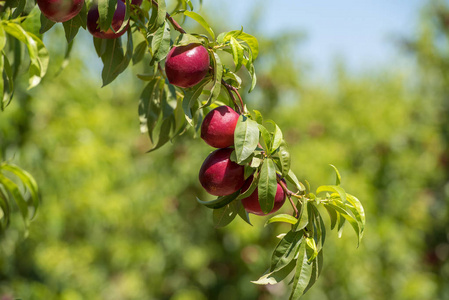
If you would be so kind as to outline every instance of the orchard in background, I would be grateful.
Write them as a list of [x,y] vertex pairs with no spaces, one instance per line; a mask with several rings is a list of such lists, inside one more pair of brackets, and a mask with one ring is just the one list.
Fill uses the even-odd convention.
[[[246,69],[250,79],[250,92],[255,88],[257,80],[254,64],[259,52],[259,45],[256,38],[240,29],[217,35],[202,16],[195,12],[190,0],[173,1],[174,9],[168,13],[165,1],[124,2],[120,0],[90,1],[81,4],[77,1],[38,2],[38,7],[23,0],[3,2],[0,8],[2,18],[0,29],[0,69],[3,74],[0,89],[2,110],[6,108],[13,98],[18,71],[28,64],[28,88],[36,87],[45,75],[49,64],[49,54],[42,40],[42,35],[58,22],[62,22],[68,46],[66,57],[70,56],[71,46],[79,30],[87,28],[92,35],[94,48],[103,63],[102,78],[104,87],[116,79],[131,63],[136,64],[149,60],[148,74],[137,74],[138,78],[146,82],[139,104],[139,118],[142,131],[147,133],[152,145],[150,152],[160,148],[179,135],[188,134],[200,135],[205,142],[216,149],[205,160],[199,171],[199,181],[208,193],[218,197],[213,201],[197,201],[213,211],[213,219],[216,227],[226,226],[238,216],[251,225],[249,213],[261,216],[272,214],[288,201],[293,213],[273,215],[266,223],[283,222],[291,225],[290,230],[279,236],[280,242],[275,248],[268,271],[253,283],[260,284],[274,284],[284,280],[291,282],[291,299],[298,299],[313,286],[321,272],[326,229],[319,208],[323,207],[329,215],[332,229],[336,228],[340,236],[346,221],[352,226],[360,242],[364,232],[365,216],[362,205],[357,198],[349,194],[340,186],[341,178],[335,166],[336,185],[323,185],[313,192],[307,181],[301,182],[290,167],[292,158],[280,127],[272,120],[266,120],[258,110],[248,108],[239,91],[242,85],[241,70]],[[15,199],[26,225],[35,214],[39,201],[38,189],[32,176],[8,162],[0,164],[0,202],[4,217],[2,229],[7,228],[11,201]],[[194,19],[208,34],[189,33],[177,22],[185,18]],[[15,175],[26,189],[25,191],[9,178],[9,173]],[[40,28],[30,25],[22,26],[31,19],[39,19]],[[233,67],[223,65],[222,60],[227,55],[234,63]],[[21,54],[25,48],[27,55],[26,59]]]

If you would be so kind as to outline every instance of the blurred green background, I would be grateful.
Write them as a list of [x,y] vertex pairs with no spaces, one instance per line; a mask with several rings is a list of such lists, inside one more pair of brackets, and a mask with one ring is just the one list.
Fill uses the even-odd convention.
[[[64,38],[61,28],[54,28],[45,41],[52,54],[52,68],[42,84],[33,90],[19,88],[12,103],[0,116],[0,152],[2,160],[9,160],[31,172],[37,180],[42,192],[42,204],[26,238],[18,211],[14,212],[11,226],[0,239],[0,299],[171,299],[175,300],[230,299],[287,299],[289,286],[283,283],[265,287],[251,284],[268,268],[271,253],[277,242],[275,235],[289,229],[281,225],[262,227],[266,219],[252,216],[253,228],[239,219],[224,229],[213,228],[211,211],[196,202],[195,197],[207,197],[197,181],[198,170],[211,148],[189,132],[154,153],[146,154],[150,146],[147,136],[139,134],[137,107],[143,84],[135,76],[141,69],[135,66],[109,86],[101,89],[99,64],[89,37],[82,35],[68,66],[58,74],[65,46],[55,42]],[[309,80],[303,57],[297,56],[297,42],[302,32],[290,32],[269,36],[253,28],[263,50],[257,63],[258,85],[253,93],[244,95],[250,109],[259,109],[268,118],[274,119],[282,129],[293,154],[292,166],[301,181],[308,180],[314,189],[319,185],[333,183],[334,175],[328,164],[335,164],[343,175],[343,187],[362,201],[366,210],[367,224],[364,240],[357,249],[355,235],[348,226],[341,239],[330,230],[324,250],[324,268],[320,279],[303,299],[400,299],[406,300],[449,299],[449,9],[445,5],[433,3],[423,7],[414,32],[397,40],[395,45],[400,53],[409,59],[406,69],[393,65],[356,73],[347,70],[345,62],[334,61],[328,79]],[[217,17],[213,28],[228,30]],[[287,204],[281,211],[290,212]]]

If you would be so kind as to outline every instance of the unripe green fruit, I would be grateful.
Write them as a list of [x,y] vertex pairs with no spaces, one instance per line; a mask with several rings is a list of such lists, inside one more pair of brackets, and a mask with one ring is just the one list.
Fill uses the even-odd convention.
[[239,190],[245,182],[244,177],[244,167],[230,160],[230,156],[233,151],[233,148],[217,149],[209,155],[203,163],[199,172],[199,180],[204,189],[211,195],[220,196],[229,195]]
[[[286,196],[279,182],[277,185],[277,189],[274,202],[274,207],[269,213],[265,214],[262,210],[259,202],[258,191],[257,187],[254,192],[248,197],[241,200],[244,207],[247,212],[250,213],[261,216],[269,215],[277,211],[282,207],[285,202]],[[250,176],[246,181],[242,188],[242,193],[246,191],[250,186],[254,177]]]
[[203,121],[201,128],[201,138],[209,145],[216,148],[224,148],[229,147],[234,145],[234,132],[240,115],[236,112],[229,106],[220,106],[210,111],[206,116]]

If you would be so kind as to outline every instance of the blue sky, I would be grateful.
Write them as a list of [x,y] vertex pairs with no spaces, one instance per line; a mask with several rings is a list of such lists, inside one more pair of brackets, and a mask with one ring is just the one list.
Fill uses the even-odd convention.
[[235,29],[241,26],[248,27],[248,16],[256,3],[263,6],[263,22],[260,27],[270,34],[292,28],[306,32],[307,38],[300,48],[300,55],[311,64],[315,73],[327,72],[336,56],[343,58],[347,63],[350,70],[361,71],[383,65],[389,65],[401,57],[393,41],[396,36],[411,36],[416,29],[420,8],[428,1],[422,0],[282,0],[271,1],[265,0],[221,1],[204,0],[204,6],[209,10],[228,11],[230,16],[228,20]]

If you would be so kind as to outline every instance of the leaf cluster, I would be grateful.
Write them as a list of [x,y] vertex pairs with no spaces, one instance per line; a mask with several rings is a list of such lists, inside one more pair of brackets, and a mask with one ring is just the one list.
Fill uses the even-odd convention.
[[17,166],[9,163],[4,162],[0,164],[0,232],[3,232],[8,226],[10,222],[11,204],[13,199],[14,200],[22,216],[26,230],[28,229],[29,223],[36,215],[39,204],[39,193],[37,184],[34,178],[29,173]]

